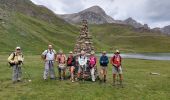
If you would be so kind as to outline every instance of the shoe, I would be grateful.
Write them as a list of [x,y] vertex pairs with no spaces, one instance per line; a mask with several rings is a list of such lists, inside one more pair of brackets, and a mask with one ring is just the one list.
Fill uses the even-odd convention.
[[49,78],[52,80],[57,80],[54,78]]
[[75,81],[78,81],[78,78],[75,78]]
[[21,82],[21,80],[17,80],[17,82]]
[[72,83],[74,83],[74,80],[72,80]]

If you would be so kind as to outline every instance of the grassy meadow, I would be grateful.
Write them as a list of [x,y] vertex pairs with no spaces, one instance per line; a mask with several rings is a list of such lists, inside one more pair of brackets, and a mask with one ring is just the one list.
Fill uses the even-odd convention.
[[[51,80],[43,81],[42,76],[44,68],[43,62],[41,61],[40,56],[25,56],[25,62],[23,68],[23,82],[18,83],[16,84],[12,84],[11,77],[11,68],[7,67],[6,58],[9,56],[0,56],[1,59],[0,64],[0,100],[56,100],[170,100],[170,75],[169,68],[170,62],[168,61],[157,61],[147,60],[127,59],[123,59],[124,84],[124,88],[120,88],[119,86],[112,86],[112,78],[111,65],[109,65],[107,81],[105,84],[100,84],[98,81],[94,83],[89,81],[72,83],[68,80],[63,81],[55,80]],[[24,72],[31,74],[32,82],[26,81],[28,76]],[[159,75],[150,75],[150,72],[156,72],[161,74]],[[58,68],[55,68],[56,73]],[[99,70],[99,65],[98,68]]]

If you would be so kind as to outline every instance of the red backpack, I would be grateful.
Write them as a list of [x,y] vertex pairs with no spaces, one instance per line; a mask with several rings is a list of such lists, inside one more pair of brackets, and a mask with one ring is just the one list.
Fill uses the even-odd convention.
[[71,56],[72,57],[68,57],[67,64],[67,65],[71,65],[72,63],[73,57]]
[[115,66],[116,64],[116,67],[119,67],[121,64],[121,56],[119,55],[115,55],[112,57],[112,61]]

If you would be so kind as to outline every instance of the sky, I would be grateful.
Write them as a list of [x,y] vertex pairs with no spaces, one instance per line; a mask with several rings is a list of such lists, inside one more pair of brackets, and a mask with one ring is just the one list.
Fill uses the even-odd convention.
[[113,18],[117,20],[124,20],[130,17],[131,17],[139,22],[143,24],[148,24],[151,28],[158,27],[163,27],[167,25],[170,25],[170,12],[169,14],[170,6],[170,0],[30,0],[34,3],[38,5],[44,5],[55,13],[58,14],[69,14],[78,12],[95,5],[99,6],[104,9],[107,14]]

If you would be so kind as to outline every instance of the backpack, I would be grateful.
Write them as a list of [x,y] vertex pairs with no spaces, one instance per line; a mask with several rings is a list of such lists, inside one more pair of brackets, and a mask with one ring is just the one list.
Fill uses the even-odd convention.
[[[48,55],[49,50],[45,50],[47,51],[45,55],[44,54],[43,59],[46,59],[47,53]],[[52,53],[54,53],[54,52],[52,48]]]
[[66,55],[60,55],[58,59],[58,62],[61,63],[61,57],[64,57],[64,64],[66,59],[65,56]]
[[[13,54],[12,60],[14,60],[14,59],[16,55],[16,53],[14,52],[10,54],[9,56],[12,54]],[[15,64],[15,63],[8,62],[10,66],[16,65]],[[17,65],[23,64],[22,61],[18,61],[18,64]],[[22,53],[21,56],[23,57]]]
[[112,57],[112,61],[115,66],[118,67],[121,65],[121,56],[119,55],[115,55]]
[[72,65],[73,57],[68,57],[67,64],[68,65]]
[[[16,57],[15,52],[12,53],[8,55],[11,56],[9,55],[13,54],[12,61],[13,59],[14,61],[15,55]],[[16,65],[15,64],[15,63],[8,62],[10,66]]]
[[92,56],[93,57],[90,57],[89,61],[90,65],[95,65],[96,63],[96,57]]

